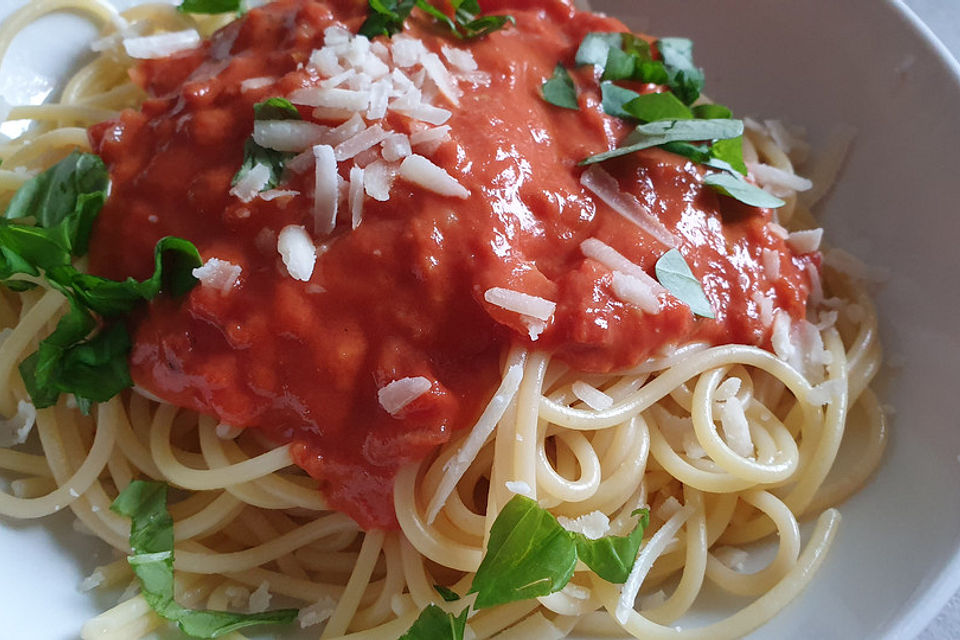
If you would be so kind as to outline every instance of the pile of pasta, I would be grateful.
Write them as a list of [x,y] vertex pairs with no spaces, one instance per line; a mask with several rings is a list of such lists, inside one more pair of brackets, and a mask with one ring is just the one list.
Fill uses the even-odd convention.
[[[622,535],[634,525],[633,511],[648,505],[652,517],[638,561],[649,564],[635,608],[616,620],[620,589],[579,566],[570,584],[557,594],[475,612],[466,622],[473,638],[561,638],[576,632],[643,638],[737,638],[766,622],[805,587],[823,560],[840,523],[835,507],[864,483],[881,458],[886,435],[883,413],[869,386],[882,361],[875,312],[861,281],[827,263],[822,272],[822,291],[814,291],[801,351],[796,353],[796,327],[782,327],[773,352],[751,346],[687,344],[628,371],[605,375],[582,374],[540,352],[514,347],[503,356],[504,381],[484,415],[490,435],[468,427],[428,459],[401,471],[394,490],[400,530],[362,532],[350,518],[328,509],[314,481],[292,464],[288,446],[275,446],[254,430],[229,429],[206,417],[128,391],[84,415],[67,398],[49,409],[33,410],[16,367],[66,310],[62,294],[41,286],[19,293],[0,288],[0,408],[8,431],[24,436],[36,422],[27,442],[0,449],[0,469],[10,481],[10,493],[0,493],[0,515],[29,520],[70,508],[82,529],[119,551],[115,561],[96,569],[82,586],[125,592],[119,603],[83,626],[83,639],[139,638],[166,624],[146,603],[126,559],[130,522],[108,508],[118,492],[136,478],[166,481],[172,488],[169,507],[174,519],[177,598],[184,606],[226,610],[263,610],[273,596],[302,606],[299,622],[320,638],[397,639],[430,602],[459,613],[470,601],[444,602],[435,584],[465,594],[480,563],[495,515],[518,492],[570,521],[598,511],[608,518],[610,534]],[[143,5],[121,15],[101,0],[37,0],[9,18],[0,29],[0,56],[24,27],[49,12],[71,8],[103,26],[102,51],[67,82],[57,103],[13,107],[7,119],[34,121],[24,134],[0,145],[0,206],[29,178],[75,149],[90,150],[85,127],[112,118],[145,97],[127,76],[131,62],[109,38],[122,24],[141,23],[160,31],[195,28],[207,36],[231,18],[185,16],[169,5]],[[745,136],[745,160],[792,174],[803,145],[784,150],[783,127],[751,123]],[[751,602],[728,617],[701,629],[672,626],[695,605],[707,582]],[[788,205],[778,211],[779,223],[791,231],[815,226],[808,207],[826,188],[803,201],[790,188],[779,187]],[[758,540],[778,545],[773,560],[757,569],[751,551]],[[747,455],[724,436],[737,426],[748,429],[751,449]],[[835,469],[841,445],[852,441],[859,453]],[[818,518],[804,546],[799,521]],[[448,469],[458,460],[466,469],[452,486]]]

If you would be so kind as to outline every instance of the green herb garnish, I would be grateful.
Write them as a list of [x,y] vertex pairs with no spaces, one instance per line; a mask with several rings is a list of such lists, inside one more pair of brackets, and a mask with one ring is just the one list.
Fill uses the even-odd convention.
[[183,607],[174,600],[174,544],[173,521],[166,506],[167,486],[164,482],[132,481],[119,495],[109,509],[132,520],[129,541],[133,554],[127,559],[139,581],[144,599],[157,614],[164,618],[175,622],[182,631],[192,638],[217,638],[233,631],[259,624],[288,624],[297,618],[298,609],[287,609],[254,614],[244,614],[221,611],[195,610]]
[[575,61],[578,66],[587,65],[593,65],[605,68],[609,51],[613,49],[620,49],[622,45],[622,37],[621,33],[591,32],[585,36],[575,56]]
[[406,20],[415,6],[449,28],[452,35],[459,39],[470,39],[482,37],[502,28],[508,24],[515,24],[515,19],[509,15],[494,15],[482,16],[477,0],[450,0],[454,11],[453,19],[426,0],[369,0],[370,13],[360,28],[359,34],[371,38],[382,35],[388,37],[402,31]]
[[622,109],[631,116],[642,122],[651,122],[663,120],[676,120],[693,119],[693,112],[673,94],[669,92],[638,95],[632,100],[622,105]]
[[442,585],[434,585],[435,590],[437,591],[446,602],[452,602],[460,600],[461,598],[458,594],[449,588]]
[[562,65],[558,64],[555,68],[552,77],[543,83],[541,90],[544,99],[551,104],[564,108],[574,110],[579,110],[579,106],[576,89],[573,80],[568,72]]
[[736,199],[751,206],[770,208],[776,208],[784,206],[785,202],[781,199],[746,181],[741,177],[726,173],[710,174],[704,178],[704,183],[722,194]]
[[218,14],[230,12],[239,12],[243,9],[241,0],[185,0],[179,5],[178,10],[184,13],[207,14]]
[[[270,173],[269,179],[260,191],[274,189],[281,181],[286,163],[297,154],[279,151],[262,147],[251,137],[245,142],[243,160],[240,168],[231,182],[234,186],[259,164],[268,168]],[[301,120],[300,113],[291,102],[283,98],[274,97],[254,105],[254,119],[260,121],[271,120]]]
[[656,44],[668,76],[667,84],[672,92],[687,105],[692,104],[699,96],[704,84],[704,72],[693,64],[693,45],[691,40],[684,38],[661,38]]
[[41,278],[67,298],[71,309],[59,321],[55,329],[19,367],[27,391],[38,408],[54,405],[61,393],[74,393],[83,411],[88,412],[92,402],[104,402],[132,384],[127,361],[131,341],[121,318],[142,301],[153,299],[163,289],[175,295],[183,294],[197,282],[190,271],[201,264],[199,253],[189,241],[176,238],[164,238],[155,246],[155,271],[151,277],[141,282],[131,278],[124,281],[115,281],[81,272],[73,264],[73,259],[85,255],[93,223],[106,200],[109,184],[108,172],[100,158],[92,154],[74,152],[60,162],[26,183],[17,191],[0,222],[0,282],[14,290],[23,290],[35,285],[32,279]]
[[632,531],[627,536],[607,536],[596,539],[591,539],[580,533],[571,533],[576,544],[578,557],[600,577],[609,582],[616,584],[622,584],[627,580],[639,550],[645,529],[649,526],[649,510],[639,509],[631,513],[632,516],[639,516],[639,520]]
[[463,640],[469,608],[465,609],[459,616],[455,616],[434,604],[430,604],[423,610],[418,618],[406,633],[397,640]]
[[560,590],[571,580],[578,558],[582,560],[601,577],[612,582],[624,582],[632,567],[649,518],[646,510],[639,510],[632,514],[641,516],[632,532],[624,537],[609,536],[594,540],[566,530],[559,524],[554,516],[531,499],[515,495],[504,507],[493,524],[487,551],[471,585],[470,593],[478,593],[474,607],[478,609],[546,595]]
[[729,119],[709,120],[693,120],[669,120],[652,122],[638,126],[625,140],[625,146],[593,156],[581,161],[580,165],[587,165],[611,159],[638,151],[672,142],[687,142],[733,138],[743,135],[743,121]]
[[627,119],[634,117],[624,109],[624,105],[641,95],[636,92],[619,86],[609,81],[602,81],[601,86],[602,108],[605,113],[612,116]]
[[688,305],[694,314],[708,318],[715,318],[715,314],[711,305],[705,294],[700,282],[693,274],[681,253],[675,249],[670,249],[656,262],[655,271],[658,281],[677,298]]

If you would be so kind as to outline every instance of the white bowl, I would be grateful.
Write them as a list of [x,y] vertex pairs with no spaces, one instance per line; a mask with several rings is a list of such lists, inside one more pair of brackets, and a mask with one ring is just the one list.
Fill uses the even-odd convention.
[[[960,67],[902,3],[890,1],[782,0],[639,0],[594,0],[594,7],[622,17],[631,27],[662,35],[683,35],[695,39],[697,62],[706,69],[708,95],[734,108],[736,114],[782,119],[807,126],[815,145],[839,122],[853,124],[860,132],[844,174],[826,204],[822,218],[832,244],[846,248],[869,263],[889,269],[890,277],[877,294],[889,366],[882,401],[896,408],[888,452],[872,483],[842,506],[843,522],[835,545],[809,590],[751,638],[784,639],[909,638],[920,632],[960,584],[960,413],[956,410],[960,377],[960,270],[957,151],[960,147]],[[78,593],[75,586],[93,567],[109,558],[109,553],[70,529],[71,516],[62,514],[43,522],[15,523],[0,519],[0,623],[4,637],[55,640],[74,639],[83,621],[109,604],[96,596]],[[0,71],[0,94],[12,102],[41,99],[64,77],[95,32],[76,16],[58,16],[44,20],[18,39]],[[710,603],[683,625],[713,618],[717,612]],[[0,0],[0,17],[24,4],[24,0]]]

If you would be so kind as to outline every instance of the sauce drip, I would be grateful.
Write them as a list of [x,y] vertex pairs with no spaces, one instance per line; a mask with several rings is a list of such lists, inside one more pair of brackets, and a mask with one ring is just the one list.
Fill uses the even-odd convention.
[[[322,251],[310,283],[292,280],[278,258],[275,235],[289,223],[312,227],[312,169],[280,185],[303,195],[245,204],[228,194],[253,125],[253,103],[311,85],[308,56],[323,45],[323,28],[339,23],[355,33],[366,16],[367,2],[282,0],[251,12],[218,33],[200,49],[139,65],[133,75],[150,96],[141,108],[90,129],[93,146],[111,168],[112,194],[97,223],[91,249],[91,270],[111,278],[144,277],[153,271],[152,248],[159,238],[172,234],[194,241],[204,258],[221,258],[243,268],[238,282],[228,294],[200,285],[182,300],[159,299],[133,320],[132,374],[137,384],[172,403],[212,415],[233,426],[261,428],[273,441],[293,443],[295,461],[319,481],[331,506],[352,516],[365,528],[396,527],[391,490],[395,473],[474,423],[499,381],[501,356],[511,341],[525,342],[580,370],[602,373],[631,366],[667,347],[694,341],[769,345],[770,330],[761,320],[754,294],[766,294],[777,308],[802,318],[809,286],[803,269],[818,255],[794,255],[768,226],[771,212],[742,205],[701,186],[698,166],[656,148],[603,164],[624,191],[638,197],[680,240],[680,248],[716,311],[716,320],[697,318],[672,296],[659,314],[646,315],[613,296],[611,271],[581,254],[580,242],[598,237],[650,273],[667,247],[607,207],[581,186],[578,160],[617,146],[630,125],[601,113],[599,93],[588,69],[574,71],[582,95],[580,112],[558,108],[543,101],[539,88],[559,61],[571,67],[579,43],[589,31],[626,31],[618,20],[577,12],[561,0],[487,2],[483,9],[514,14],[517,24],[468,45],[481,70],[491,75],[489,87],[464,84],[460,108],[452,108],[451,139],[429,156],[472,192],[467,201],[439,196],[398,179],[387,202],[365,201],[363,222],[354,232],[342,221],[331,237],[316,239]],[[554,320],[534,343],[521,316],[484,302],[485,290],[506,287],[557,302]],[[388,382],[420,375],[434,382],[431,390],[392,417],[380,407],[376,392]],[[453,43],[427,21],[411,18],[406,31],[434,51]],[[761,266],[764,248],[780,255],[779,276],[772,279]],[[242,81],[266,76],[278,79],[271,88],[242,92]],[[410,119],[391,112],[386,123],[396,131],[411,133]],[[339,165],[346,180],[350,162]]]

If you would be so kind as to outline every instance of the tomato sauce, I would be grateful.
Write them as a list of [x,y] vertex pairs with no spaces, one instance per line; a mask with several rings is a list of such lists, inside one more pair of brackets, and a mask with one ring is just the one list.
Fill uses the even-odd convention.
[[[194,241],[205,260],[216,256],[243,268],[237,285],[227,294],[199,285],[184,299],[159,299],[134,320],[131,368],[136,383],[170,402],[213,415],[230,425],[263,429],[274,441],[293,443],[294,460],[318,480],[332,507],[348,513],[367,529],[395,527],[391,484],[400,465],[421,459],[459,429],[470,428],[499,382],[501,356],[511,342],[526,342],[583,371],[604,372],[631,366],[669,346],[695,341],[769,345],[770,329],[761,322],[753,294],[764,293],[795,318],[803,316],[809,284],[803,269],[817,255],[794,255],[768,227],[771,212],[746,206],[701,186],[700,168],[680,157],[654,149],[605,163],[604,167],[682,240],[680,248],[716,311],[716,320],[696,318],[676,299],[652,317],[616,299],[610,270],[582,255],[579,244],[590,237],[602,240],[650,273],[667,248],[600,202],[580,185],[579,159],[613,148],[629,132],[629,124],[601,113],[598,89],[587,69],[573,72],[581,93],[581,111],[557,108],[543,101],[539,88],[559,61],[571,67],[579,43],[589,31],[626,31],[618,20],[576,12],[563,0],[487,1],[484,10],[513,13],[518,23],[468,45],[481,70],[491,74],[490,86],[463,85],[465,92],[449,123],[452,137],[430,157],[472,192],[468,200],[443,197],[397,179],[388,202],[365,201],[363,223],[355,231],[342,222],[330,237],[316,238],[321,253],[309,284],[289,277],[276,250],[276,234],[289,223],[312,227],[312,170],[281,185],[303,195],[244,203],[228,194],[253,125],[253,103],[311,85],[306,60],[323,42],[323,28],[338,23],[356,32],[368,11],[366,1],[283,0],[248,13],[196,50],[139,65],[132,74],[150,96],[140,109],[90,129],[94,147],[111,168],[112,194],[96,225],[91,254],[91,269],[107,277],[146,277],[153,269],[152,249],[157,239],[170,234]],[[520,316],[484,302],[484,291],[502,286],[557,302],[554,319],[535,343]],[[434,382],[430,391],[392,417],[379,405],[377,391],[390,381],[420,375]],[[410,18],[407,31],[434,51],[454,42],[426,19]],[[772,278],[763,270],[762,249],[773,249],[780,257],[779,277]],[[278,79],[269,89],[242,92],[242,80],[267,76]],[[412,122],[391,112],[388,126],[409,134]],[[347,179],[350,162],[339,166]]]

